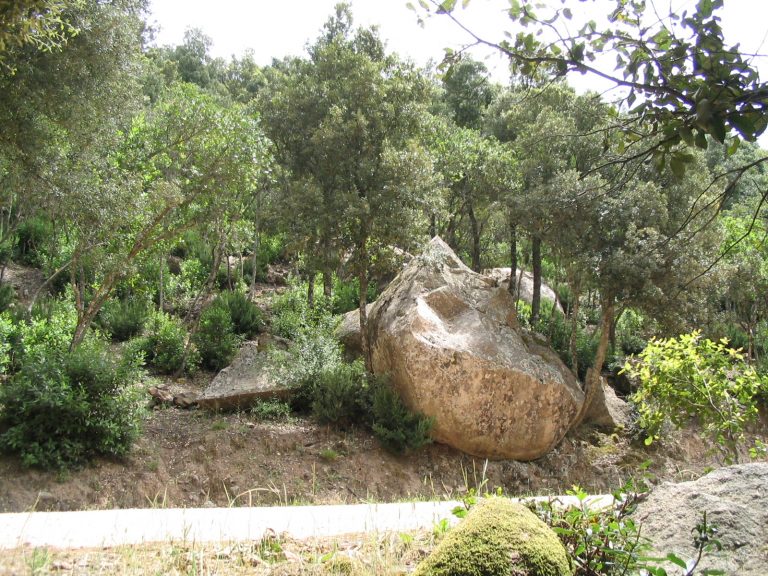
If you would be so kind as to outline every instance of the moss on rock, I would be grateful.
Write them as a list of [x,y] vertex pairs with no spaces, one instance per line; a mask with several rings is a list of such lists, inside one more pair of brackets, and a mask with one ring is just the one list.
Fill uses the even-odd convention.
[[554,532],[527,508],[503,498],[490,498],[483,501],[467,515],[466,519],[450,532],[427,559],[418,566],[414,576],[569,576],[573,573],[565,549]]

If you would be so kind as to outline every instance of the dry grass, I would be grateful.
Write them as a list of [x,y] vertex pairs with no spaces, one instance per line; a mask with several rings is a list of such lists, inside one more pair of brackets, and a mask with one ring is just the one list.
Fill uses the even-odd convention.
[[81,549],[19,548],[4,552],[0,557],[0,575],[64,575],[68,574],[89,575],[205,575],[314,575],[329,574],[349,576],[358,575],[394,576],[410,573],[415,567],[434,547],[440,531],[435,532],[365,534],[329,539],[295,540],[270,534],[258,542],[216,543],[171,542],[98,549]]

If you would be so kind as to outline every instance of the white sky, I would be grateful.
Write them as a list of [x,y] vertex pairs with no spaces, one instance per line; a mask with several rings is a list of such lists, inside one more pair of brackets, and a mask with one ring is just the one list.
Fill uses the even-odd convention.
[[[159,29],[157,45],[176,45],[182,43],[185,29],[198,27],[213,40],[211,55],[227,59],[252,48],[257,63],[267,65],[275,58],[304,55],[307,42],[314,41],[324,23],[332,13],[337,0],[150,0],[150,23],[154,22]],[[445,47],[457,49],[470,42],[470,38],[445,16],[436,16],[427,20],[423,28],[417,25],[417,15],[406,6],[406,0],[351,0],[355,24],[364,26],[377,25],[390,50],[410,58],[421,65],[442,60]],[[740,43],[742,52],[768,54],[768,0],[726,0],[721,14],[726,44]],[[462,22],[482,37],[496,41],[501,40],[509,21],[503,9],[509,5],[506,0],[472,0],[468,8],[458,13]],[[506,83],[506,59],[490,49],[478,50],[472,55],[485,62],[497,82]],[[568,80],[579,91],[607,89],[598,79],[574,75]],[[679,11],[695,6],[697,0],[656,0],[655,4],[661,10],[668,11],[670,3]],[[569,6],[582,8],[582,18],[600,20],[599,4],[569,2]],[[756,60],[763,80],[768,79],[768,57]],[[768,142],[768,135],[763,136],[761,143],[764,148]],[[580,17],[574,8],[574,20]]]

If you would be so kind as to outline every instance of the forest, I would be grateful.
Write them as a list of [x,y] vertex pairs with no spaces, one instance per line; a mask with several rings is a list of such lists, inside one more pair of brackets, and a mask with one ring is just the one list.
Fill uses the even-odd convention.
[[[365,354],[366,309],[398,267],[402,253],[417,254],[430,238],[440,235],[474,271],[505,267],[532,275],[532,301],[517,300],[517,318],[525,329],[541,334],[582,381],[588,398],[595,388],[587,374],[629,374],[642,383],[632,396],[646,443],[660,440],[669,421],[680,426],[696,415],[726,455],[745,445],[744,429],[768,398],[768,230],[764,203],[768,189],[768,154],[755,142],[766,126],[766,89],[747,59],[723,43],[715,1],[700,1],[677,37],[665,27],[633,44],[617,32],[586,30],[567,52],[522,33],[496,46],[510,57],[510,83],[503,86],[491,81],[483,63],[453,52],[441,66],[425,70],[388,51],[375,28],[355,28],[350,5],[339,4],[302,55],[258,66],[252,53],[226,60],[210,56],[210,38],[191,28],[180,46],[153,46],[142,0],[27,0],[2,7],[0,41],[0,281],[14,265],[35,268],[43,280],[29,293],[0,282],[0,449],[20,455],[24,465],[61,468],[79,465],[97,455],[126,455],[140,430],[142,407],[135,385],[145,373],[177,375],[227,367],[241,342],[265,330],[296,342],[285,376],[307,393],[294,409],[311,407],[330,423],[361,418],[398,451],[427,442],[428,426],[377,383]],[[577,94],[564,79],[566,69],[590,70],[591,53],[618,50],[619,80],[633,89],[623,106],[606,102],[596,93]],[[349,365],[332,339],[339,313],[359,309],[364,351],[362,360]],[[289,271],[289,290],[263,311],[247,297],[254,285],[267,282],[274,265]],[[637,3],[619,3],[614,21],[639,28]],[[511,22],[541,23],[527,2],[512,2]],[[543,282],[553,288],[564,312],[540,296]],[[420,6],[454,14],[454,2]],[[754,455],[764,454],[764,444],[748,445]]]

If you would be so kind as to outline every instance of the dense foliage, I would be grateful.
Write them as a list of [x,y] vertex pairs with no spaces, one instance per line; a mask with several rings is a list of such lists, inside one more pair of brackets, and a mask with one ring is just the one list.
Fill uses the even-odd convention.
[[[304,54],[259,67],[251,53],[227,61],[210,56],[210,41],[201,30],[189,30],[180,46],[150,47],[143,0],[28,0],[0,6],[0,298],[6,378],[0,384],[4,446],[27,455],[28,462],[62,466],[101,452],[121,453],[135,433],[130,389],[140,356],[148,369],[165,374],[221,369],[232,359],[240,342],[266,330],[293,341],[282,376],[295,386],[294,409],[313,410],[319,420],[341,426],[365,424],[396,451],[426,442],[430,422],[408,411],[381,375],[370,375],[366,306],[430,236],[441,235],[474,270],[504,266],[532,277],[531,301],[523,303],[520,282],[510,282],[523,328],[541,333],[584,383],[587,409],[604,368],[619,368],[627,354],[642,354],[634,369],[643,384],[635,399],[648,438],[663,437],[660,413],[678,422],[695,412],[720,442],[732,445],[755,410],[768,357],[768,258],[765,210],[768,156],[754,141],[765,129],[766,92],[749,58],[724,42],[718,16],[721,0],[701,0],[684,15],[665,15],[647,24],[642,2],[618,1],[604,30],[589,22],[550,42],[546,36],[577,15],[568,2],[546,15],[530,0],[509,3],[511,36],[496,46],[511,58],[513,77],[507,86],[493,84],[484,65],[463,52],[451,54],[439,73],[419,69],[387,49],[376,29],[355,27],[350,5],[339,4]],[[93,433],[94,444],[44,448],[24,424],[35,397],[70,410],[61,418]],[[332,332],[337,314],[357,308],[363,337],[363,364],[345,362]],[[564,81],[571,71],[602,75],[629,89],[623,108],[607,103],[595,93],[578,94]],[[289,275],[289,288],[264,313],[252,303],[258,283]],[[4,280],[10,263],[35,267],[47,280],[31,293]],[[128,363],[105,361],[101,333],[126,345]],[[419,2],[461,20],[457,1]],[[621,71],[603,71],[591,58],[611,51]],[[563,305],[563,312],[541,299],[545,281]],[[70,307],[64,315],[47,297],[56,294]],[[742,352],[730,352],[716,343],[726,336]],[[697,329],[702,336],[674,337]]]

